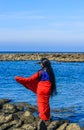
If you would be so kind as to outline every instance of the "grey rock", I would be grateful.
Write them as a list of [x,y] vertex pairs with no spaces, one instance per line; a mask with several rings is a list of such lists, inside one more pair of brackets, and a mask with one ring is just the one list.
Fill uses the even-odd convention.
[[6,123],[5,123],[0,126],[0,130],[6,130],[10,128],[14,125],[18,123],[14,120],[15,121],[13,121]]
[[66,128],[68,124],[69,123],[64,122],[66,123],[63,124],[58,128],[55,130],[66,130]]
[[0,125],[4,123],[5,123],[9,122],[13,120],[13,116],[11,115],[8,116],[0,115]]
[[4,113],[8,113],[9,114],[17,112],[18,110],[16,106],[12,104],[6,103],[8,104],[3,105],[3,109]]
[[0,109],[2,109],[3,105],[10,102],[12,100],[8,99],[0,99]]
[[47,126],[47,130],[51,130],[56,129],[62,124],[63,124],[63,120],[55,120],[57,121],[52,121],[48,127]]
[[68,125],[66,129],[67,130],[81,130],[79,126],[75,123],[72,123]]
[[66,53],[62,54],[64,53],[35,53],[33,54],[0,54],[0,59],[1,61],[6,60],[11,60],[9,61],[13,60],[11,61],[18,60],[39,60],[43,57],[45,57],[49,59],[49,60],[62,61],[63,62],[64,61],[69,62],[73,61],[76,62],[81,61],[79,62],[84,62],[84,54],[82,53],[71,53],[73,54]]

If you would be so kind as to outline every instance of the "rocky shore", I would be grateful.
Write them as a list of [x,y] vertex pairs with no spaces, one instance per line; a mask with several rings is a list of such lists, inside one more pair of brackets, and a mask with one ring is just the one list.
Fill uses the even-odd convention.
[[11,61],[16,60],[39,60],[43,57],[45,57],[49,59],[50,60],[60,61],[65,62],[84,62],[84,53],[71,53],[73,54],[69,53],[19,53],[13,54],[9,53],[11,54],[0,54],[0,61],[9,61],[13,60]]
[[[0,99],[0,130],[84,130],[84,128],[80,128],[76,123],[70,123],[70,121],[68,120],[59,119],[57,120],[50,120],[45,122],[45,125],[43,124],[44,123],[40,124],[39,117],[34,116],[34,113],[37,112],[37,107],[24,102],[16,103],[12,103],[11,100],[7,99]],[[40,127],[41,124],[41,128]]]

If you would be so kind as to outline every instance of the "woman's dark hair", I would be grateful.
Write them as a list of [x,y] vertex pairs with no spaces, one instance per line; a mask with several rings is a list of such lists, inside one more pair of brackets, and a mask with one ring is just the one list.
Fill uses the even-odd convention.
[[56,88],[56,81],[54,73],[52,68],[51,65],[50,61],[46,58],[42,58],[40,62],[43,66],[43,68],[45,68],[48,73],[50,77],[50,80],[52,84],[52,86],[51,89],[52,87],[51,92],[51,96],[55,95],[57,93]]

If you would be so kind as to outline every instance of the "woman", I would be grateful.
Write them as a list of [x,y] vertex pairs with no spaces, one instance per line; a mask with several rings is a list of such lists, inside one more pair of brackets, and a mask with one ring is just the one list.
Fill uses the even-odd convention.
[[50,96],[54,95],[56,93],[55,78],[52,67],[51,68],[51,64],[50,61],[46,58],[42,58],[40,62],[39,63],[41,66],[43,68],[36,73],[30,77],[27,78],[23,77],[16,76],[15,78],[17,82],[21,83],[23,85],[28,89],[29,89],[35,93],[37,94],[37,98],[38,108],[39,116],[42,121],[45,121],[49,119],[50,117],[50,109],[49,100]]

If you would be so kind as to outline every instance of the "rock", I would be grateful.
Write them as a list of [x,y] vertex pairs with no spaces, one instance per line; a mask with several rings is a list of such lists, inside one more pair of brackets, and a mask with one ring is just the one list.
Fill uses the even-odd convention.
[[39,60],[44,57],[48,58],[50,60],[60,61],[64,62],[62,61],[71,62],[71,61],[75,62],[79,61],[80,62],[84,62],[84,53],[71,53],[73,54],[69,53],[38,53],[28,54],[30,53],[25,54],[21,53],[23,54],[17,54],[19,53],[15,54],[0,54],[0,59],[1,61],[6,60]]
[[12,100],[8,99],[0,99],[0,109],[2,109],[2,106],[5,104],[10,102]]
[[36,107],[26,103],[18,103],[20,104],[12,103],[14,104],[7,103],[11,100],[2,99],[4,100],[1,99],[0,101],[0,105],[2,105],[2,107],[0,111],[0,130],[84,130],[82,129],[84,128],[80,129],[80,128],[77,124],[73,123],[71,123],[67,120],[62,119],[51,121],[53,120],[49,120],[44,122],[41,120],[39,122],[39,117],[37,117],[33,116],[33,112],[36,111],[37,108]]
[[37,112],[37,106],[36,106],[29,104],[28,105],[27,110],[28,110],[32,113]]
[[25,107],[19,104],[15,104],[13,105],[17,105],[16,106],[19,112],[20,111],[24,111],[25,109]]
[[58,128],[55,130],[65,130],[68,124],[69,123],[64,122],[66,123],[63,124]]
[[31,116],[31,112],[29,111],[25,111],[23,115],[25,117]]
[[23,128],[12,128],[14,127],[7,129],[9,130],[26,130]]
[[21,127],[25,130],[35,130],[34,126],[33,128],[32,125],[29,124],[25,124]]
[[84,130],[84,127],[82,127],[81,130]]
[[0,125],[4,123],[5,123],[9,122],[13,120],[13,116],[11,115],[8,116],[0,115]]
[[16,120],[17,123],[14,125],[14,128],[18,128],[22,126],[23,122],[20,120]]
[[37,106],[32,105],[24,102],[18,102],[20,103],[15,103],[15,105],[16,105],[18,110],[22,111],[26,111],[27,110],[33,113],[37,111]]
[[4,105],[3,104],[3,109],[4,113],[9,113],[9,114],[17,112],[18,110],[16,106],[12,104],[8,104],[8,103]]
[[31,115],[31,116],[26,117],[21,119],[23,122],[27,124],[27,123],[30,124],[35,121],[35,117]]
[[75,123],[72,123],[68,125],[66,129],[67,130],[81,130],[79,126]]
[[24,113],[25,112],[19,111],[13,114],[13,118],[16,120],[21,119],[21,118]]
[[28,123],[29,124],[30,122],[30,124],[35,121],[35,117],[28,111],[25,111],[24,113],[20,118],[23,122],[27,124]]
[[51,130],[56,129],[63,123],[63,120],[55,120],[57,121],[52,121],[48,127],[47,126],[47,130]]
[[6,130],[10,128],[17,123],[15,120],[7,123],[5,123],[0,126],[0,130]]
[[10,124],[9,122],[10,127],[9,125],[10,129],[9,127],[8,130],[12,130],[21,129],[21,128],[23,124],[21,120],[16,120],[12,121]]

